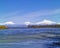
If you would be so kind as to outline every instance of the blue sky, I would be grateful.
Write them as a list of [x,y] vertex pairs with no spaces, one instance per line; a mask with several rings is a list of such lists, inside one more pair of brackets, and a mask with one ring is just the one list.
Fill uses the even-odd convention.
[[4,23],[3,22],[11,21],[17,24],[23,24],[25,22],[35,22],[33,23],[44,20],[45,19],[51,20],[56,22],[60,22],[60,0],[0,0],[0,22]]

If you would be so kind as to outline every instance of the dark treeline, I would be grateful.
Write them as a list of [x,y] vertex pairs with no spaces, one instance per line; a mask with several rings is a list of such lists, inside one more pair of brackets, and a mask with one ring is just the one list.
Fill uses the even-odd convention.
[[28,25],[28,28],[60,28],[60,25]]

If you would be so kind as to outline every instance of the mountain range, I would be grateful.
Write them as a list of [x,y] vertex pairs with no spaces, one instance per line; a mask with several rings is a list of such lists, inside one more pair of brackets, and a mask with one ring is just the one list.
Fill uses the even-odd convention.
[[51,25],[60,24],[60,23],[55,22],[50,20],[44,19],[44,20],[39,22],[33,23],[29,22],[25,22],[26,25]]
[[3,23],[0,23],[0,25],[5,25],[10,27],[14,26],[12,27],[25,27],[29,25],[57,25],[55,24],[60,25],[60,23],[56,23],[56,22],[50,20],[44,19],[43,21],[35,22],[37,23],[26,22],[23,24],[17,24],[11,21]]

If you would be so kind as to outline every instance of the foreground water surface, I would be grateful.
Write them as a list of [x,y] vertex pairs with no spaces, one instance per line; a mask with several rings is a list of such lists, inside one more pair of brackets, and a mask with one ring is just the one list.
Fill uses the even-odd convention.
[[0,33],[0,48],[60,48],[60,36],[56,37],[53,36],[55,35],[59,35],[60,33],[60,28],[25,28],[21,29],[6,29],[2,30],[1,28]]

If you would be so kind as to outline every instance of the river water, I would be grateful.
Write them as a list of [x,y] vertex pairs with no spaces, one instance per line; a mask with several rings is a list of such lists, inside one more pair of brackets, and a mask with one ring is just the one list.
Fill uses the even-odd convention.
[[[50,32],[51,34],[60,34],[60,28],[22,28],[22,29],[5,29],[3,30],[2,29],[0,30],[0,48],[60,48],[60,44],[58,44],[59,41],[60,41],[60,37],[58,38],[59,37],[49,38],[49,37],[44,37],[44,38],[37,38],[41,36],[37,36],[38,34],[40,34],[40,33],[49,33],[45,35],[48,35]],[[17,35],[23,36],[21,38],[15,41],[12,42],[1,42],[1,41],[4,36],[15,36],[16,35],[17,36]],[[32,35],[32,37],[28,37],[29,35]],[[28,38],[25,38],[26,35]],[[36,38],[34,38],[35,36]],[[33,37],[34,34],[34,37]],[[6,38],[5,39],[7,40]],[[36,34],[37,34],[37,35]],[[37,37],[36,36],[37,36]],[[22,38],[23,38],[23,39]],[[4,40],[4,39],[3,39]],[[11,40],[12,40],[12,39]],[[57,42],[57,43],[56,42]],[[55,43],[55,44],[54,43]]]

